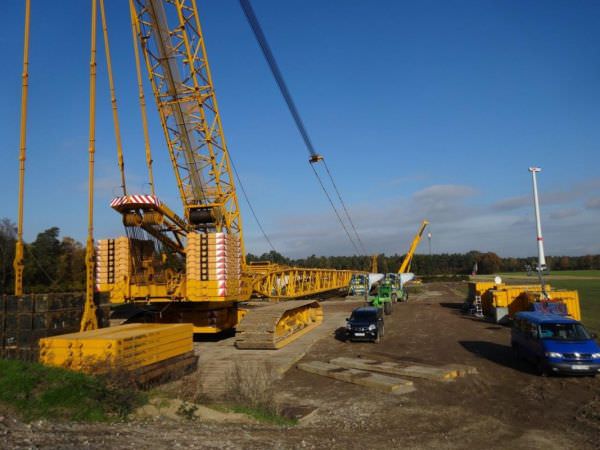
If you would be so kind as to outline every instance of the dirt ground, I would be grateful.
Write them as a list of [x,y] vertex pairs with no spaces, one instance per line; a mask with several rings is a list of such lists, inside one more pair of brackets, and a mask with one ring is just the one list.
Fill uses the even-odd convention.
[[[78,424],[43,422],[25,424],[15,420],[7,411],[0,411],[0,448],[76,449],[85,448],[170,448],[246,448],[250,449],[327,448],[351,449],[358,448],[442,448],[555,449],[564,448],[591,449],[600,447],[600,378],[538,377],[527,364],[514,361],[509,346],[510,329],[461,314],[459,309],[466,292],[461,284],[427,284],[405,304],[396,304],[392,315],[385,318],[386,334],[380,344],[344,342],[335,338],[333,331],[324,335],[311,346],[300,361],[325,361],[340,356],[357,356],[384,361],[413,362],[434,365],[458,363],[476,367],[479,373],[445,383],[414,379],[415,392],[400,397],[303,372],[293,367],[275,382],[279,400],[287,405],[295,405],[311,412],[296,425],[286,427],[254,423],[227,423],[204,420],[193,421],[160,419],[136,420],[114,424]],[[350,312],[358,303],[323,302],[325,314]]]

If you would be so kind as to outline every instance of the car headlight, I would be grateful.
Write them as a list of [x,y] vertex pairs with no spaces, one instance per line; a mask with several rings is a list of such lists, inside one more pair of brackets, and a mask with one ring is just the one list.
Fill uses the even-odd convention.
[[600,353],[593,353],[592,355],[592,359],[600,359]]
[[376,329],[376,325],[375,324],[371,324],[370,326],[369,324],[368,330],[372,331]]
[[546,352],[545,355],[546,357],[553,358],[562,358],[563,356],[563,354],[562,353],[554,352]]

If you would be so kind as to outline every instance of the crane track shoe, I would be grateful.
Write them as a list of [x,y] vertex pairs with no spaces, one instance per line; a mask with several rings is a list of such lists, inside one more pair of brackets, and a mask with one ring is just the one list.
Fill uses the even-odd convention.
[[279,349],[307,333],[321,324],[323,319],[323,313],[321,305],[317,301],[312,300],[308,301],[289,301],[250,310],[237,328],[237,335],[235,344],[238,349]]

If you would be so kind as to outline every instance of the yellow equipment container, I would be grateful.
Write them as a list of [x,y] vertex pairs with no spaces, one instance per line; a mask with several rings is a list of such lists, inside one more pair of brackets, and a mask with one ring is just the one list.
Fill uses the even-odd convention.
[[[580,321],[581,319],[581,314],[578,291],[559,290],[551,293],[549,302],[560,302],[565,304],[568,315],[574,319]],[[533,302],[540,301],[540,293],[524,292],[511,303],[509,307],[509,313],[511,316],[520,311],[529,310]]]
[[476,296],[482,296],[486,292],[491,289],[495,287],[503,287],[504,283],[497,284],[492,281],[472,281],[468,283],[469,291],[469,298],[473,301]]
[[[507,317],[513,317],[516,312],[530,310],[533,302],[540,301],[541,293],[541,285],[495,285],[492,283],[470,283],[470,293],[474,293],[479,292],[482,300],[482,307],[484,315],[493,318],[497,323]],[[552,301],[558,302],[559,301],[566,305],[567,313],[576,320],[581,320],[581,313],[578,294],[578,291],[553,291],[550,285],[545,286],[546,291],[550,296]]]
[[557,301],[561,301],[566,305],[568,314],[576,320],[581,321],[581,312],[578,291],[554,291],[552,295],[552,300]]
[[104,372],[116,369],[133,370],[186,354],[193,351],[193,324],[128,324],[119,326],[62,335],[46,338],[40,340],[40,360],[41,364],[64,367],[69,369],[87,372]]
[[[520,296],[525,292],[534,293],[541,293],[541,287],[538,285],[506,285],[501,288],[488,291],[491,297],[493,307],[510,308],[510,305]],[[546,284],[546,291],[551,292],[551,286]]]

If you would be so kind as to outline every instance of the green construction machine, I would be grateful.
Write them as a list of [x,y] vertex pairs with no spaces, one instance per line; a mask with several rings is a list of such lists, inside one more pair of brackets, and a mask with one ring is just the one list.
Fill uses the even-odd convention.
[[389,316],[392,312],[392,307],[393,303],[400,301],[404,302],[408,300],[408,294],[403,288],[399,274],[392,273],[386,274],[384,278],[378,286],[377,295],[369,298],[368,302],[373,306],[383,308],[385,314]]

